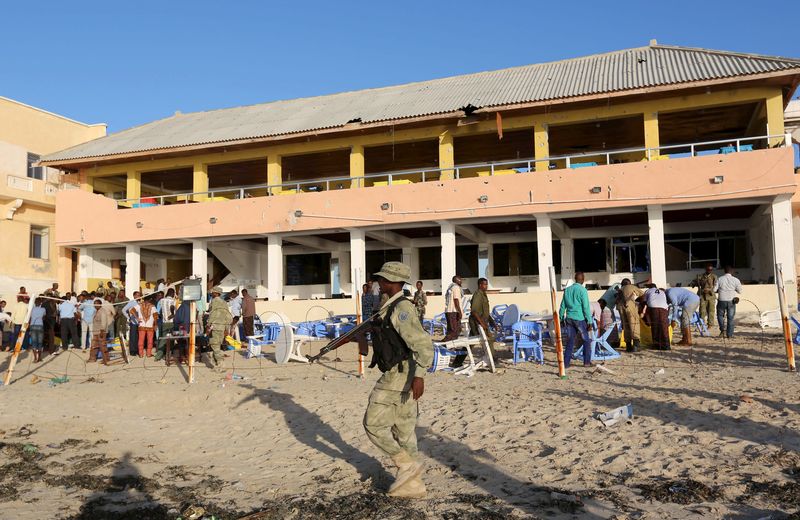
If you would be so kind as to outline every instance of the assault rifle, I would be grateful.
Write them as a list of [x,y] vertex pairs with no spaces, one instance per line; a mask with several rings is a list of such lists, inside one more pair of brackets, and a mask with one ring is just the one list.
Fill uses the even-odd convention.
[[[367,319],[363,320],[362,323],[345,333],[334,339],[321,349],[317,355],[313,356],[307,356],[308,360],[312,363],[318,360],[324,355],[338,348],[356,338],[360,335],[366,334],[372,327],[372,320],[380,315],[378,311]],[[362,354],[366,354],[364,351]]]

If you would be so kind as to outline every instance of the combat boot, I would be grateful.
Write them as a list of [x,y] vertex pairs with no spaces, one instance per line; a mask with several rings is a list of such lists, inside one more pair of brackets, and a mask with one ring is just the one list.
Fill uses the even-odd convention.
[[427,494],[426,486],[418,475],[406,481],[406,483],[393,491],[390,490],[387,494],[389,496],[399,498],[418,499],[425,498]]
[[629,342],[626,348],[626,352],[630,353],[634,353],[637,352],[640,345],[638,339],[634,339],[630,342]]
[[422,472],[423,464],[412,458],[407,452],[403,451],[401,453],[391,458],[397,467],[397,471],[395,480],[390,487],[387,494],[391,497],[396,492],[407,482],[414,478],[418,477]]

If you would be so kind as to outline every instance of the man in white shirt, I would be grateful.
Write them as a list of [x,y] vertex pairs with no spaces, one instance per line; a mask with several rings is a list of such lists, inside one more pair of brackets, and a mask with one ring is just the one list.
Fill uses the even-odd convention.
[[[718,294],[717,313],[717,318],[721,337],[732,338],[734,333],[734,322],[735,312],[739,299],[736,295],[742,293],[742,285],[739,279],[732,275],[733,270],[731,266],[725,266],[724,270],[725,274],[718,278],[713,291]],[[727,318],[727,325],[725,322]]]
[[122,314],[128,319],[129,335],[128,333],[129,351],[130,355],[134,356],[138,355],[138,328],[139,324],[138,317],[138,313],[140,305],[141,292],[137,291],[133,291],[132,299],[122,308]]
[[447,332],[442,341],[450,341],[458,338],[461,331],[461,320],[463,316],[461,304],[463,300],[463,291],[461,286],[463,282],[462,278],[457,275],[452,278],[452,283],[448,288],[445,295],[445,303],[446,305],[445,314],[447,325]]
[[238,325],[241,317],[242,305],[242,299],[237,290],[232,290],[228,296],[228,304],[232,316],[231,331],[231,335],[238,340],[240,339],[239,327]]
[[58,306],[61,337],[61,344],[63,349],[67,350],[71,341],[73,347],[77,347],[78,341],[77,325],[75,320],[77,311],[76,305],[69,300],[65,298]]

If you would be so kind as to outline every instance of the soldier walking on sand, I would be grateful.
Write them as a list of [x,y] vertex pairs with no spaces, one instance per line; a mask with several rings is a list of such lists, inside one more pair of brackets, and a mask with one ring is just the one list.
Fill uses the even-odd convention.
[[209,337],[209,346],[212,352],[209,359],[208,354],[204,354],[204,361],[215,368],[215,370],[219,370],[223,359],[221,347],[225,337],[227,329],[231,324],[232,320],[232,315],[226,302],[221,297],[222,289],[217,286],[211,289],[212,300],[209,305],[209,310],[208,325],[212,328]]
[[[387,493],[390,497],[421,498],[426,497],[426,488],[421,479],[423,465],[418,459],[417,440],[415,430],[418,413],[418,400],[424,393],[424,377],[432,362],[433,354],[432,340],[421,326],[414,304],[403,296],[403,286],[410,280],[410,268],[401,262],[386,262],[376,275],[382,294],[389,298],[381,308],[379,318],[374,319],[371,331],[374,352],[371,367],[377,365],[383,374],[371,392],[363,423],[368,437],[382,452],[391,457],[397,468],[396,478]],[[362,339],[359,344],[363,353],[366,348],[366,342]]]

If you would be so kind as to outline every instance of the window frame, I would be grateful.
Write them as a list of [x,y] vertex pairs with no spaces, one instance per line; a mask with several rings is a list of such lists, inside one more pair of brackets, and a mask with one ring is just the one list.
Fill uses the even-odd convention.
[[27,167],[26,174],[27,178],[38,180],[45,180],[45,168],[42,166],[33,166],[34,163],[40,161],[41,157],[37,154],[29,152],[27,154]]
[[[50,228],[46,226],[31,225],[29,232],[29,258],[34,259],[48,261],[49,259],[49,242]],[[39,236],[39,250],[40,256],[35,256],[35,247],[34,236]]]

